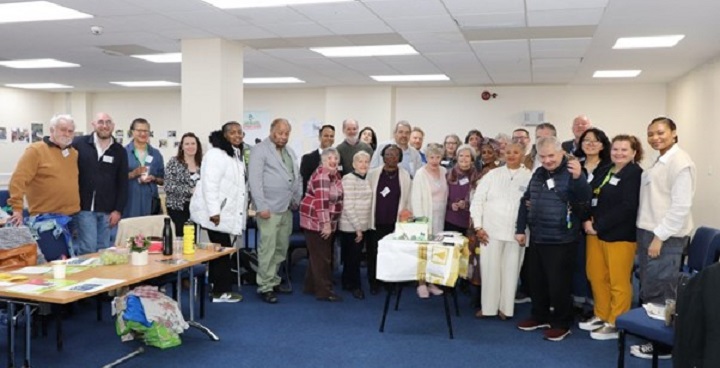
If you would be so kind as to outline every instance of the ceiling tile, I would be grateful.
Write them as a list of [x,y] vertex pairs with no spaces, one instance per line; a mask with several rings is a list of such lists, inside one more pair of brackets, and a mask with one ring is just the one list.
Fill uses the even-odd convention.
[[368,19],[364,20],[349,20],[337,21],[335,20],[318,22],[323,26],[338,35],[359,34],[386,33],[392,32],[392,29],[379,19]]
[[385,19],[407,18],[436,16],[440,14],[447,14],[447,13],[441,2],[436,0],[395,0],[393,1],[364,1],[365,5],[372,11],[379,16]]
[[501,13],[525,13],[525,5],[523,0],[443,0],[444,4],[453,15],[456,16],[463,14],[478,14]]
[[378,20],[378,17],[360,2],[352,1],[354,2],[330,3],[320,6],[308,5],[293,7],[298,13],[305,15],[308,18],[321,23],[325,21],[351,21]]
[[547,58],[570,57],[583,57],[592,43],[592,38],[570,38],[568,39],[531,39],[530,42],[531,56],[534,58]]
[[524,12],[518,12],[516,13],[501,13],[479,14],[470,14],[456,15],[455,18],[458,22],[461,28],[465,29],[470,28],[485,28],[498,27],[502,28],[509,27],[525,27],[526,25]]
[[578,58],[555,58],[551,59],[532,59],[532,66],[533,70],[576,70],[579,66],[582,59]]
[[[387,19],[388,25],[396,31],[400,33],[406,32],[410,33],[419,31],[426,32],[442,32],[457,31],[458,27],[454,20],[448,15],[444,15],[442,16],[432,16],[409,18],[399,18]],[[424,25],[419,29],[418,24]]]
[[609,0],[574,0],[570,1],[566,0],[526,0],[527,8],[528,12],[542,10],[574,9],[604,8],[608,5]]
[[602,18],[605,8],[593,8],[591,9],[572,9],[558,10],[528,11],[527,16],[528,26],[533,27],[564,26],[572,26],[595,25],[599,24]]

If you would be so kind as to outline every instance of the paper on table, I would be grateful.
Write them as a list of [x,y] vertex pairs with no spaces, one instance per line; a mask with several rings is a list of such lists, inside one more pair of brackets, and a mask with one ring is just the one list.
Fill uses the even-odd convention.
[[29,266],[18,270],[12,271],[12,273],[31,274],[43,274],[51,271],[52,269],[51,267],[33,266]]
[[22,284],[7,288],[6,291],[16,292],[21,293],[30,293],[37,294],[52,290],[74,284],[77,281],[71,280],[43,279],[37,279],[35,280],[30,280],[28,283]]
[[118,279],[92,278],[83,281],[74,285],[60,289],[60,290],[65,291],[88,292],[93,292],[100,289],[117,284],[124,282],[126,280]]

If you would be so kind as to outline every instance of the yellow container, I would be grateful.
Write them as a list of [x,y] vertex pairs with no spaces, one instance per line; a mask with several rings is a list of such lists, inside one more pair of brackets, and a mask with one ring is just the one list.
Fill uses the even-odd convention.
[[191,223],[185,223],[183,229],[184,234],[183,239],[183,254],[190,255],[195,253],[195,226]]

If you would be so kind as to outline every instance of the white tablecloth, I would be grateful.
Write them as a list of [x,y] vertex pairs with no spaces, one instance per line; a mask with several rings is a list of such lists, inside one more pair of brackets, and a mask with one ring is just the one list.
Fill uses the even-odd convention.
[[[468,239],[462,236],[445,240],[445,244],[441,242],[422,242],[403,240],[396,240],[392,233],[379,241],[378,248],[377,271],[377,279],[382,281],[395,282],[423,280],[430,283],[448,286],[454,286],[458,276],[465,277],[467,273],[468,259]],[[452,246],[446,243],[453,242]]]

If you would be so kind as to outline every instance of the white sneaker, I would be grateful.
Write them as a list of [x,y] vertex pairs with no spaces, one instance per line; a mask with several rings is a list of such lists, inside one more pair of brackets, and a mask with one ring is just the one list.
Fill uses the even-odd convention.
[[614,326],[606,322],[602,327],[592,331],[590,334],[591,338],[598,340],[605,340],[618,339],[619,334],[618,333],[618,329]]
[[585,321],[579,323],[578,325],[580,329],[587,331],[593,331],[599,328],[604,326],[604,322],[598,317],[597,316],[593,316],[593,317]]
[[[652,343],[647,343],[640,345],[635,345],[631,346],[630,351],[631,355],[639,358],[646,359],[652,359],[653,353],[653,347]],[[672,358],[672,353],[660,350],[658,353],[658,359],[664,359],[664,360]]]
[[212,296],[213,297],[212,302],[215,303],[236,303],[242,301],[243,297],[240,294],[232,292],[227,292],[225,293],[213,293]]

